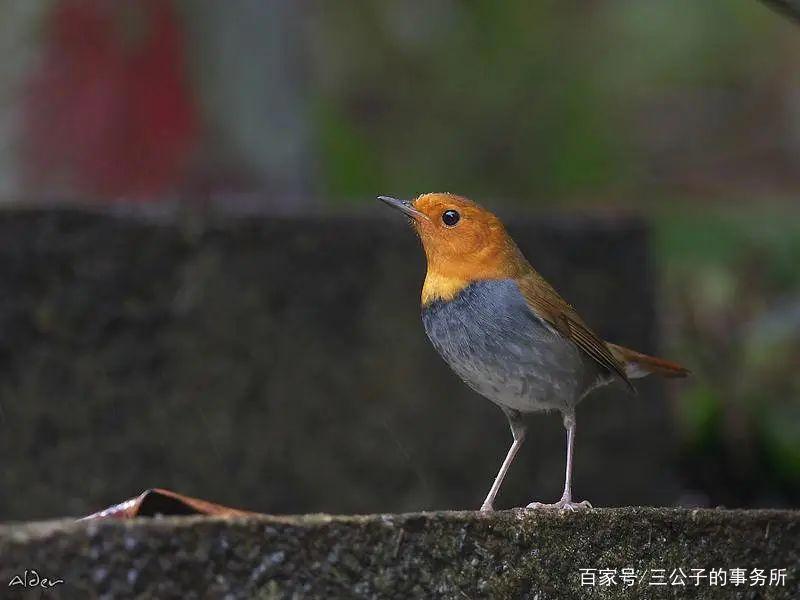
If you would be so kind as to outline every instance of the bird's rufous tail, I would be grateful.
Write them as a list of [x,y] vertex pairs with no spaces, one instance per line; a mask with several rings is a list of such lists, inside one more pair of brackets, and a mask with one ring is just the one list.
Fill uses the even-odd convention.
[[624,363],[627,377],[630,378],[638,378],[653,374],[659,375],[666,378],[683,378],[690,374],[689,370],[676,363],[663,359],[646,355],[630,349],[608,342],[606,344],[617,359]]

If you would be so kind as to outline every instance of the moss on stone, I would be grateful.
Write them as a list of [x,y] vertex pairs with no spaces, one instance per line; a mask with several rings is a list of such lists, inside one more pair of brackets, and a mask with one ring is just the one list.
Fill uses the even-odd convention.
[[[232,519],[185,517],[128,521],[31,523],[0,527],[0,579],[5,581],[27,568],[37,568],[43,575],[63,578],[67,583],[52,590],[53,597],[109,596],[120,597],[343,598],[574,598],[691,597],[800,598],[800,513],[789,511],[750,511],[620,508],[581,513],[506,511],[486,515],[472,512],[450,512],[338,517],[315,515],[296,517],[263,516]],[[634,586],[581,587],[580,568],[617,568],[631,567],[641,574],[650,569],[733,568],[787,568],[786,586],[694,587],[649,588],[646,579]]]

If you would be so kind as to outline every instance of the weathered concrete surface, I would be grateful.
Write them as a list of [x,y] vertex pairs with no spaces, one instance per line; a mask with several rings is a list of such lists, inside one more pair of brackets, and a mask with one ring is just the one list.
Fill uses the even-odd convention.
[[[0,583],[23,571],[35,568],[44,576],[63,579],[65,583],[51,589],[45,597],[166,598],[529,598],[567,600],[573,598],[800,598],[800,513],[785,511],[730,511],[623,508],[579,513],[508,511],[487,515],[469,512],[358,516],[257,517],[231,520],[196,518],[141,519],[127,522],[48,522],[0,527]],[[685,586],[650,587],[652,569],[665,569],[667,579],[673,570],[682,568],[688,575],[692,569],[760,569],[787,568],[784,585],[699,586],[687,577]],[[629,588],[620,583],[610,586],[581,587],[580,568],[635,569],[639,581]]]
[[[414,235],[400,217],[376,203],[375,218],[144,218],[67,210],[3,211],[0,217],[0,520],[17,520],[88,514],[151,487],[164,487],[231,506],[271,513],[303,512],[356,513],[478,507],[512,439],[500,410],[465,388],[428,344],[419,319],[419,293],[424,273],[424,256]],[[656,351],[654,286],[644,223],[636,219],[606,217],[513,219],[510,229],[534,264],[555,283],[601,335],[643,351]],[[678,495],[672,468],[672,423],[658,382],[644,381],[636,398],[621,389],[605,390],[582,403],[578,415],[575,494],[601,505],[672,504]],[[561,494],[565,434],[556,414],[531,418],[532,429],[498,499],[498,507],[521,506],[533,500],[553,501]]]

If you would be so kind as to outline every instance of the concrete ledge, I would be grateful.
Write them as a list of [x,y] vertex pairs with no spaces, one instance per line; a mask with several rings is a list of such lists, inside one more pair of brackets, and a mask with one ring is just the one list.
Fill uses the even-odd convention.
[[[697,597],[708,598],[800,598],[800,512],[619,508],[578,513],[507,511],[487,515],[471,512],[451,512],[343,517],[319,515],[292,517],[259,516],[233,519],[194,517],[85,522],[60,521],[0,526],[0,580],[5,585],[26,569],[37,569],[41,576],[64,579],[65,583],[49,589],[45,597],[174,598],[224,597],[229,598],[581,598]],[[617,585],[581,586],[581,569],[617,569]],[[783,585],[750,586],[753,569],[786,569]],[[709,585],[707,577],[696,587],[690,569],[726,569],[729,579],[724,587]],[[686,587],[649,585],[664,568],[667,581],[673,569],[686,571]],[[619,579],[622,568],[634,569],[638,581],[628,589]],[[745,569],[749,580],[741,586],[731,585],[730,569]]]

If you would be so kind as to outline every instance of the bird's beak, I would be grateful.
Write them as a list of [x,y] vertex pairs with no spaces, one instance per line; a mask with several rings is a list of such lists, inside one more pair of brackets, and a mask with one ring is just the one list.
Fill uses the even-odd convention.
[[416,220],[422,219],[429,220],[429,218],[423,213],[415,209],[410,201],[397,199],[389,196],[378,196],[377,198],[392,207],[400,211],[409,217]]

